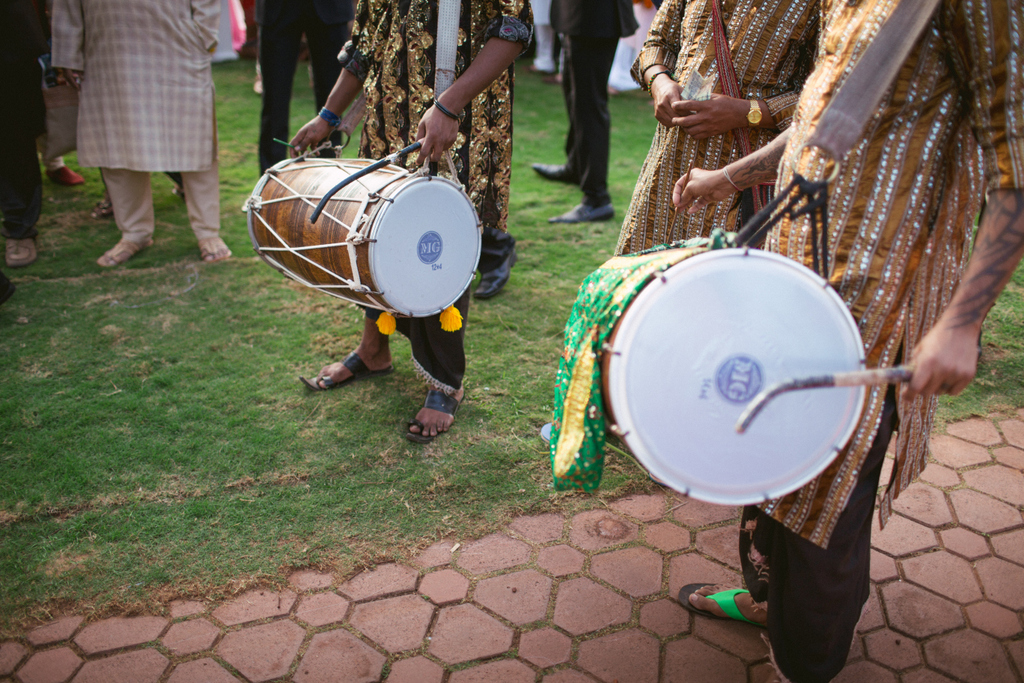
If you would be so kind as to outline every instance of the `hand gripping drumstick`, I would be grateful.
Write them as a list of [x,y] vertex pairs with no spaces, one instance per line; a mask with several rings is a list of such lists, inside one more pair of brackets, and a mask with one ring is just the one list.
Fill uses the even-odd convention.
[[793,379],[777,383],[759,393],[748,405],[735,424],[736,432],[742,434],[747,430],[752,422],[768,403],[778,395],[795,390],[828,387],[851,386],[870,386],[906,382],[913,377],[913,365],[903,365],[889,368],[846,372]]
[[310,218],[310,223],[315,223],[323,210],[326,204],[336,193],[349,184],[362,177],[394,162],[399,158],[419,149],[423,145],[419,142],[416,142],[363,168],[344,179],[325,194],[316,207]]

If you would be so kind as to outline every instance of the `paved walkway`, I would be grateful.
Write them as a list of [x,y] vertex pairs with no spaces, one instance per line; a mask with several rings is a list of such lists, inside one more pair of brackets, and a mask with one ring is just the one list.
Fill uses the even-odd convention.
[[[570,518],[549,514],[516,518],[505,531],[480,539],[445,539],[406,563],[381,565],[346,580],[308,570],[291,575],[289,591],[251,590],[224,604],[173,601],[160,616],[118,617],[87,623],[72,614],[32,629],[22,639],[0,643],[0,683],[120,683],[124,682],[227,683],[242,681],[464,683],[647,683],[758,683],[770,672],[759,628],[693,616],[673,599],[681,585],[695,581],[738,582],[737,509],[713,506],[672,495],[631,496]],[[838,681],[872,683],[1021,682],[1024,669],[1024,409],[1015,420],[965,420],[932,439],[933,459],[921,478],[899,501],[897,514],[874,542],[871,593],[847,667]]]

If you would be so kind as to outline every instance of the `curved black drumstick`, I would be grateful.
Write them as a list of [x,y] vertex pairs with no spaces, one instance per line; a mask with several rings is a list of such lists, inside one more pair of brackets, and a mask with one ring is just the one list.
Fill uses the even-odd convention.
[[420,142],[416,142],[386,157],[363,168],[349,176],[340,182],[324,195],[309,218],[311,223],[315,223],[323,210],[327,202],[340,190],[352,182],[368,174],[394,162],[399,158],[419,149],[422,146]]
[[794,390],[840,386],[856,386],[889,384],[910,381],[913,374],[913,365],[904,365],[888,368],[847,372],[792,379],[774,384],[761,392],[750,402],[737,421],[735,427],[736,432],[742,434],[747,430],[752,422],[768,403],[778,395]]

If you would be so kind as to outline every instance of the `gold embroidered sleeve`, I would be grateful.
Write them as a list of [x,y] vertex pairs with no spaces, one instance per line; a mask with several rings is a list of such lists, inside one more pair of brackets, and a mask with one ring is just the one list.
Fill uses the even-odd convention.
[[645,70],[655,64],[662,64],[671,70],[675,69],[681,46],[681,32],[686,0],[665,0],[653,21],[642,49],[632,67],[631,74],[638,83],[643,84],[643,75]]

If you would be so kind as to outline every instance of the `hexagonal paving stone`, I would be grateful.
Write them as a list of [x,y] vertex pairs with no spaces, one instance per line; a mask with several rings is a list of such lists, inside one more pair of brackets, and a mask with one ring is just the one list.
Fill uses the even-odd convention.
[[169,608],[170,615],[172,619],[178,619],[202,613],[206,608],[204,603],[198,601],[182,600],[175,600],[170,603]]
[[551,579],[533,570],[527,570],[498,576],[481,581],[474,590],[474,602],[492,611],[500,616],[517,625],[522,625],[542,619],[546,616],[552,583]]
[[870,580],[876,582],[884,582],[898,577],[898,573],[895,561],[893,559],[874,549],[870,550]]
[[553,621],[558,626],[573,635],[579,635],[628,621],[631,613],[631,604],[627,599],[609,590],[586,578],[578,578],[563,582],[558,588]]
[[292,573],[289,577],[289,582],[295,590],[301,592],[321,590],[328,588],[333,584],[333,577],[329,574],[320,572],[313,570],[302,570]]
[[86,662],[73,679],[73,683],[156,683],[171,663],[168,659],[155,650],[147,649],[129,652]]
[[876,629],[884,625],[884,617],[881,609],[881,605],[874,586],[870,586],[869,589],[868,597],[862,609],[862,613],[856,628],[856,633],[866,633]]
[[428,649],[431,654],[450,664],[454,664],[497,655],[507,651],[512,646],[513,632],[495,619],[473,605],[464,604],[442,609],[432,631],[432,640]]
[[1006,466],[1014,468],[1018,470],[1024,470],[1024,450],[1013,447],[1004,447],[993,450],[993,455],[998,462]]
[[577,662],[580,667],[605,681],[629,681],[637,683],[656,683],[658,679],[659,644],[656,639],[636,629],[629,629],[580,643]]
[[961,630],[930,641],[924,647],[926,656],[931,666],[951,675],[958,680],[968,683],[1012,683],[1016,678],[1012,671],[1004,653],[998,642],[991,638],[975,631]]
[[940,532],[940,537],[944,546],[948,551],[970,560],[975,560],[990,554],[987,543],[983,537],[964,528],[958,527]]
[[669,506],[672,511],[673,518],[680,523],[690,528],[694,529],[729,520],[738,520],[740,516],[740,508],[729,506],[716,505],[700,501],[677,494]]
[[1006,649],[1010,652],[1010,656],[1016,664],[1018,672],[1024,674],[1024,640],[1018,640],[1006,644]]
[[211,623],[205,619],[196,619],[173,624],[162,639],[163,644],[174,654],[180,656],[187,655],[202,651],[211,647],[219,634],[219,629]]
[[166,683],[239,683],[239,679],[232,675],[213,659],[209,658],[204,658],[179,664],[174,670]]
[[84,619],[79,616],[66,616],[33,629],[25,637],[34,648],[69,639]]
[[872,546],[892,556],[900,556],[928,549],[936,546],[936,540],[934,532],[929,528],[898,515],[893,515],[889,520],[886,526],[881,532],[877,531],[877,526],[873,526],[873,533]]
[[720,651],[692,636],[669,643],[665,648],[665,657],[662,680],[667,681],[684,681],[688,683],[747,683],[746,666],[737,657]]
[[934,487],[919,483],[914,483],[901,493],[893,505],[893,510],[902,514],[907,517],[930,527],[942,526],[951,523],[953,519],[944,493]]
[[1024,422],[1017,420],[1008,420],[999,422],[999,427],[1003,434],[1009,444],[1020,448],[1024,448]]
[[960,484],[960,478],[956,470],[947,467],[938,463],[928,463],[920,476],[921,480],[935,486],[948,488]]
[[541,514],[542,515],[516,517],[509,525],[511,529],[528,540],[537,543],[549,543],[562,537],[565,519],[560,515],[552,513]]
[[694,621],[693,635],[731,654],[738,656],[746,662],[751,663],[766,658],[768,654],[768,649],[760,635],[766,631],[758,627],[749,624],[724,620],[712,619],[699,616]]
[[1004,639],[1022,633],[1021,623],[1016,613],[994,603],[990,602],[979,602],[966,607],[967,616],[972,628],[984,632],[997,638]]
[[386,658],[343,628],[315,634],[294,675],[294,683],[369,683],[378,681]]
[[844,668],[837,677],[833,679],[833,683],[897,683],[897,677],[877,664],[869,661],[859,661]]
[[467,544],[463,549],[457,561],[458,566],[477,575],[514,567],[523,564],[529,560],[531,552],[530,546],[522,541],[515,540],[503,534],[493,534],[471,543]]
[[378,566],[374,570],[362,572],[340,586],[339,591],[353,600],[358,601],[368,600],[415,590],[418,574],[414,569],[393,563]]
[[937,551],[902,561],[902,566],[907,580],[929,589],[943,596],[964,604],[980,600],[982,595],[970,564],[963,559],[945,552]]
[[688,530],[670,522],[666,521],[644,527],[643,532],[645,541],[650,545],[664,552],[673,552],[687,548],[690,544],[690,534]]
[[212,612],[212,616],[228,627],[268,618],[287,615],[296,601],[297,595],[289,590],[278,592],[262,589],[249,590],[231,601],[217,608]]
[[699,532],[695,544],[697,551],[736,569],[740,569],[740,560],[738,547],[739,539],[739,525],[729,525],[720,528]]
[[960,489],[949,494],[959,520],[962,525],[984,533],[995,533],[1021,526],[1023,522],[1019,511],[1004,503],[988,496],[969,489]]
[[393,663],[388,677],[384,683],[441,683],[444,672],[443,668],[437,664],[422,656],[418,656],[398,661]]
[[34,653],[18,673],[18,679],[23,683],[63,683],[69,679],[81,665],[83,660],[78,657],[68,646]]
[[926,669],[922,668],[902,675],[902,683],[955,683],[953,680],[931,669]]
[[452,673],[449,679],[449,683],[494,683],[498,682],[505,683],[534,683],[535,675],[532,669],[517,660],[502,660],[487,663]]
[[864,637],[864,642],[868,658],[890,668],[902,671],[917,665],[922,661],[916,643],[913,639],[886,629],[882,629],[869,634]]
[[622,517],[606,510],[593,510],[575,515],[570,522],[570,541],[582,550],[595,551],[633,541],[638,538],[638,526]]
[[236,631],[226,634],[216,648],[217,654],[236,669],[252,683],[260,683],[280,677],[287,673],[305,636],[305,630],[290,621],[278,621]]
[[701,583],[722,584],[737,587],[742,587],[742,578],[737,574],[692,552],[671,558],[669,562],[669,597],[677,597],[680,589],[685,585],[692,583]]
[[974,418],[947,425],[946,432],[951,435],[984,446],[992,446],[1002,443],[1002,438],[990,420],[978,418]]
[[1024,506],[1024,474],[1015,469],[997,464],[977,469],[965,471],[962,476],[966,484],[972,488],[990,495],[1014,506]]
[[543,679],[543,683],[594,683],[594,679],[578,671],[570,669],[547,675]]
[[436,604],[441,606],[463,600],[468,592],[469,580],[454,570],[446,569],[428,574],[420,580],[419,592],[427,597]]
[[661,494],[646,495],[636,494],[618,499],[610,503],[610,507],[617,512],[642,522],[651,522],[660,519],[665,513],[665,496]]
[[446,565],[450,563],[452,555],[452,548],[456,543],[449,539],[444,539],[436,542],[424,550],[414,559],[414,563],[418,566],[424,568],[429,568]]
[[940,435],[930,437],[930,454],[941,463],[955,469],[968,466],[991,462],[991,457],[985,448],[950,436]]
[[544,628],[521,634],[518,652],[520,657],[542,669],[551,667],[569,661],[571,641],[568,637],[552,628]]
[[688,612],[675,600],[667,598],[645,604],[640,610],[640,625],[652,631],[662,638],[688,632],[690,629],[690,620]]
[[923,638],[962,626],[964,622],[958,606],[909,583],[903,582],[892,582],[881,587],[881,595],[884,602],[890,625],[893,629],[916,638]]
[[14,641],[11,641],[0,644],[0,675],[7,675],[11,674],[27,653],[27,649],[22,645]]
[[989,557],[979,561],[975,566],[986,596],[990,600],[1014,610],[1024,610],[1024,568],[1001,559]]
[[575,549],[567,545],[557,545],[541,549],[538,554],[537,565],[557,577],[564,576],[579,572],[583,567],[585,556]]
[[997,535],[991,538],[992,544],[996,554],[1001,557],[1024,566],[1024,530],[1017,530]]
[[319,627],[343,621],[349,606],[349,601],[334,593],[326,592],[304,596],[301,600],[294,616],[300,620],[314,627]]
[[434,607],[428,602],[417,595],[406,595],[397,597],[374,601],[357,605],[350,620],[351,624],[361,632],[390,652],[395,653],[420,647],[434,612]]
[[662,569],[663,561],[661,555],[646,548],[633,547],[596,555],[591,558],[591,575],[604,581],[634,597],[644,596],[659,592],[662,586]]
[[169,620],[159,617],[114,617],[91,624],[83,629],[73,640],[87,655],[97,655],[145,643],[157,639],[167,626]]

